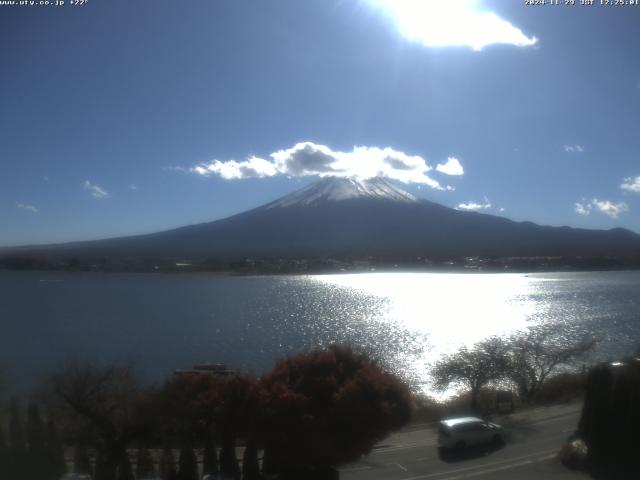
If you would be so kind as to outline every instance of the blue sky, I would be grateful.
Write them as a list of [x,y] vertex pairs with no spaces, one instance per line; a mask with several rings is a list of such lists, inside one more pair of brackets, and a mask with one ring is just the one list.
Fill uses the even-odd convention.
[[526,6],[520,1],[385,0],[155,1],[91,0],[83,7],[0,6],[0,245],[67,241],[142,233],[225,217],[272,200],[339,169],[340,175],[381,173],[415,195],[456,208],[470,209],[543,224],[601,228],[625,227],[640,233],[640,56],[636,55],[640,6]]

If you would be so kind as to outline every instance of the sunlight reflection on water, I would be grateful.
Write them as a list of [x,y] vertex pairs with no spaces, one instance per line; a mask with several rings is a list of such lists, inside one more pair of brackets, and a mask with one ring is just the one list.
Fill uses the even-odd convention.
[[529,326],[540,306],[530,298],[538,282],[519,274],[497,274],[469,275],[434,273],[373,273],[369,274],[349,274],[312,277],[314,281],[349,289],[355,292],[361,292],[386,300],[376,320],[405,328],[414,335],[422,337],[426,342],[425,349],[420,356],[409,360],[412,368],[425,383],[428,377],[428,365],[444,354],[454,352],[464,345],[470,346],[483,339],[495,335],[503,337]]
[[530,298],[534,285],[530,278],[523,275],[481,275],[383,273],[379,274],[332,275],[315,278],[319,281],[365,292],[388,300],[388,310],[382,313],[386,319],[400,322],[407,328],[430,336],[430,343],[441,352],[458,348],[463,344],[470,345],[490,335],[501,335],[527,326],[527,320],[536,312],[536,305]]
[[[404,335],[424,344],[425,349],[417,355],[391,349],[380,353],[388,363],[402,366],[397,370],[418,382],[424,391],[431,393],[429,373],[430,365],[445,354],[454,352],[464,345],[470,346],[490,336],[507,337],[532,325],[548,322],[567,324],[567,330],[578,334],[600,337],[598,358],[605,358],[618,354],[639,341],[639,322],[631,320],[638,317],[638,303],[632,295],[638,291],[637,272],[610,273],[502,274],[391,273],[350,274],[309,277],[314,281],[351,290],[384,300],[375,319],[394,327],[386,333],[405,331]],[[455,393],[450,390],[444,396]]]

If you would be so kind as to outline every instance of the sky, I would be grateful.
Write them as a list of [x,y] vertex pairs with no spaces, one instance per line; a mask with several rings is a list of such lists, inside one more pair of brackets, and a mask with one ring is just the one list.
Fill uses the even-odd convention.
[[54,5],[0,4],[0,246],[82,240],[151,232],[225,217],[269,202],[325,176],[384,177],[418,197],[463,210],[473,210],[541,224],[604,229],[622,227],[640,232],[640,60],[636,49],[640,6],[563,5],[529,5],[515,0],[189,0],[89,0],[82,5]]

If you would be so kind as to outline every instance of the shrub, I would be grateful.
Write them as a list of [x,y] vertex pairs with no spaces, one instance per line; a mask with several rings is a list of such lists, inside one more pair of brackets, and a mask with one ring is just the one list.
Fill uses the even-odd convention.
[[591,370],[587,379],[587,387],[582,414],[579,425],[579,431],[588,448],[589,460],[595,465],[602,465],[625,468],[640,468],[640,458],[638,454],[637,432],[640,431],[640,412],[637,407],[640,403],[640,360],[636,358],[612,364],[601,364]]
[[399,428],[409,420],[411,411],[411,399],[409,389],[395,376],[386,372],[363,354],[344,348],[334,346],[326,350],[306,353],[279,361],[273,371],[263,379],[260,395],[265,417],[264,439],[271,459],[280,471],[292,471],[310,468],[320,471],[351,461],[370,451],[374,444],[393,430]]

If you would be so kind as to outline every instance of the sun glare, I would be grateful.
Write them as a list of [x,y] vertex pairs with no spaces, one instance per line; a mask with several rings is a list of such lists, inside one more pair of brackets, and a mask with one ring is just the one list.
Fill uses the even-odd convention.
[[401,34],[408,39],[430,47],[466,46],[478,51],[491,44],[509,44],[517,46],[530,46],[537,43],[536,37],[528,37],[519,29],[492,12],[481,10],[480,0],[368,0],[371,4],[383,10],[394,22]]

